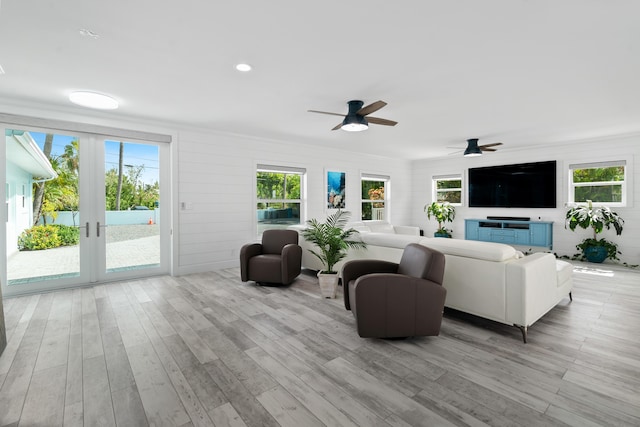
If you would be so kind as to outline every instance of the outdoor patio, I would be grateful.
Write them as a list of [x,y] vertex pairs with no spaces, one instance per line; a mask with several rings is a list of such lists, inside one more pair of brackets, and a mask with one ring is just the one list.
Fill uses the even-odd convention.
[[[142,266],[160,264],[160,248],[159,229],[157,224],[149,225],[134,224],[136,225],[115,225],[107,227],[106,236],[106,248],[107,270],[112,271]],[[7,278],[10,284],[14,284],[29,280],[29,278],[54,278],[78,273],[79,265],[79,245],[44,250],[16,252],[9,257]]]

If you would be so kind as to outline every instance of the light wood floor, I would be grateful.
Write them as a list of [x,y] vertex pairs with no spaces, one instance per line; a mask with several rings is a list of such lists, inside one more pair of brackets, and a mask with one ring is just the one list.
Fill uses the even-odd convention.
[[574,302],[563,301],[529,330],[529,344],[523,344],[518,329],[447,311],[440,336],[390,341],[358,338],[352,315],[343,309],[342,300],[320,300],[315,277],[305,273],[291,287],[271,288],[240,282],[238,269],[173,278],[161,277],[4,300],[9,345],[0,359],[0,426],[114,425],[227,426],[397,426],[438,425],[547,426],[640,426],[640,273],[632,270],[598,271],[592,266],[575,271]]

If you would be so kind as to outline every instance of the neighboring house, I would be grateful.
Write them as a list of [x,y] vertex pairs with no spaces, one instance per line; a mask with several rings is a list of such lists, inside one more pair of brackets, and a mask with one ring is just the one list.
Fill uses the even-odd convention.
[[32,189],[34,182],[52,180],[58,176],[49,161],[28,132],[12,130],[6,130],[5,135],[7,155],[6,176],[6,201],[7,215],[6,232],[7,256],[17,251],[17,239],[22,231],[31,227],[33,220],[33,212]]

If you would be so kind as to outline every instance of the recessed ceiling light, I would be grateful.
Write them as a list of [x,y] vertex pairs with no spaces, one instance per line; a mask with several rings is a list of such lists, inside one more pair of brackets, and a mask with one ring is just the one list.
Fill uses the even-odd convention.
[[77,91],[70,94],[69,97],[70,101],[78,105],[91,108],[100,109],[114,109],[118,108],[118,101],[111,97],[110,96],[98,93],[85,91]]
[[97,39],[100,37],[99,34],[96,33],[90,30],[83,28],[84,29],[80,29],[79,32],[82,36],[87,37],[94,38],[92,39]]
[[247,72],[251,70],[253,68],[248,64],[244,63],[240,63],[235,66],[236,70],[243,72]]

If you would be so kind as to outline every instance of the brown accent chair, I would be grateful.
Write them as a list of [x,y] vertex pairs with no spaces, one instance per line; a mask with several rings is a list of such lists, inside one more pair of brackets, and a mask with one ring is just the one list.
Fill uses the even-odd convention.
[[302,248],[298,244],[298,232],[294,230],[264,230],[261,243],[246,244],[240,249],[240,255],[241,280],[245,282],[251,280],[263,284],[280,284],[289,285],[301,273]]
[[342,270],[345,308],[352,311],[356,320],[358,333],[361,337],[398,338],[417,336],[439,336],[447,290],[442,286],[445,263],[445,256],[440,252],[418,244],[410,244],[404,249],[400,264],[378,260],[355,260],[345,263]]

